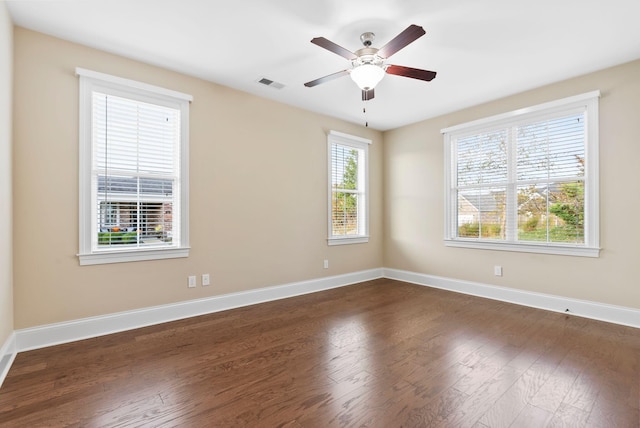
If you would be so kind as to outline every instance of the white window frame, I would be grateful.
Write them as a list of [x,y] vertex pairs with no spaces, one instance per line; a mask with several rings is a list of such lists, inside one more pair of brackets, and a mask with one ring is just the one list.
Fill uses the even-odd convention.
[[[140,82],[80,68],[76,68],[76,74],[79,78],[79,251],[78,255],[80,265],[88,265],[189,257],[189,252],[189,159],[189,104],[194,98],[190,95]],[[101,92],[157,104],[170,106],[180,110],[181,123],[180,148],[180,245],[172,248],[147,248],[99,249],[93,248],[92,241],[97,234],[93,210],[96,202],[92,196],[92,165],[93,153],[92,130],[92,92]]]
[[[444,134],[445,204],[445,233],[444,242],[446,246],[457,247],[577,256],[598,257],[600,252],[599,241],[599,131],[598,123],[599,111],[598,103],[600,95],[599,90],[582,94],[458,125],[440,130]],[[458,204],[455,191],[457,166],[455,155],[455,141],[462,137],[517,125],[523,122],[550,117],[557,117],[580,108],[585,114],[585,202],[585,217],[584,244],[546,243],[538,243],[518,241],[514,238],[499,242],[478,238],[458,238],[457,219]],[[516,215],[513,210],[507,209],[508,215]]]
[[[373,142],[368,139],[332,130],[328,134],[328,181],[328,237],[327,239],[328,245],[337,245],[367,243],[369,240],[369,145]],[[364,159],[360,159],[358,165],[358,223],[360,227],[359,234],[347,236],[333,234],[332,211],[332,146],[335,144],[351,147],[358,150],[362,151]]]

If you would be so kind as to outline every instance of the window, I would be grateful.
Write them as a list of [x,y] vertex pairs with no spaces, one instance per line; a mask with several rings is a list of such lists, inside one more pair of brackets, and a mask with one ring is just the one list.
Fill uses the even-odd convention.
[[329,236],[328,241],[329,245],[360,243],[368,242],[368,148],[371,141],[366,139],[345,134],[334,131],[330,131],[328,138],[329,180]]
[[188,124],[191,96],[145,84],[78,68],[76,72],[80,79],[80,229],[79,258],[82,265],[184,257],[188,256]]
[[445,244],[451,246],[598,257],[599,253],[598,198],[598,91],[597,91],[445,129],[445,207]]

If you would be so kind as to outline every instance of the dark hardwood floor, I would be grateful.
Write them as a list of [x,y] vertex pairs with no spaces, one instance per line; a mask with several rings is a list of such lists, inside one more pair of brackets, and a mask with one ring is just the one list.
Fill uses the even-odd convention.
[[18,354],[0,392],[0,425],[15,427],[63,426],[92,427],[172,426],[185,427],[509,427],[640,427],[640,330],[388,280],[378,280],[333,290],[189,319]]

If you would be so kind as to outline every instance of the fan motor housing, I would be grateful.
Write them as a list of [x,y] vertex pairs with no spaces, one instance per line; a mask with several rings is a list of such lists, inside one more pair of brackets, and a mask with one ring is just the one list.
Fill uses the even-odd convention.
[[377,55],[378,49],[374,48],[363,48],[356,51],[357,59],[353,60],[352,63],[353,67],[358,66],[365,64],[370,64],[379,66],[383,66],[383,59]]

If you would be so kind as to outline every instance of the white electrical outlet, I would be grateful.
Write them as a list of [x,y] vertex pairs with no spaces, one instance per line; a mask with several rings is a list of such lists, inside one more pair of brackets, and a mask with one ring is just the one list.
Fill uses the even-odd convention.
[[206,286],[210,285],[210,276],[207,272],[207,274],[202,274],[202,286]]
[[328,269],[329,265],[329,262],[326,258],[324,261],[324,269]]
[[196,276],[194,275],[190,275],[192,276],[188,276],[188,287],[191,288],[195,288],[197,284],[196,281]]
[[494,272],[495,276],[501,276],[503,275],[502,266],[500,266],[496,265],[495,267],[494,265]]

